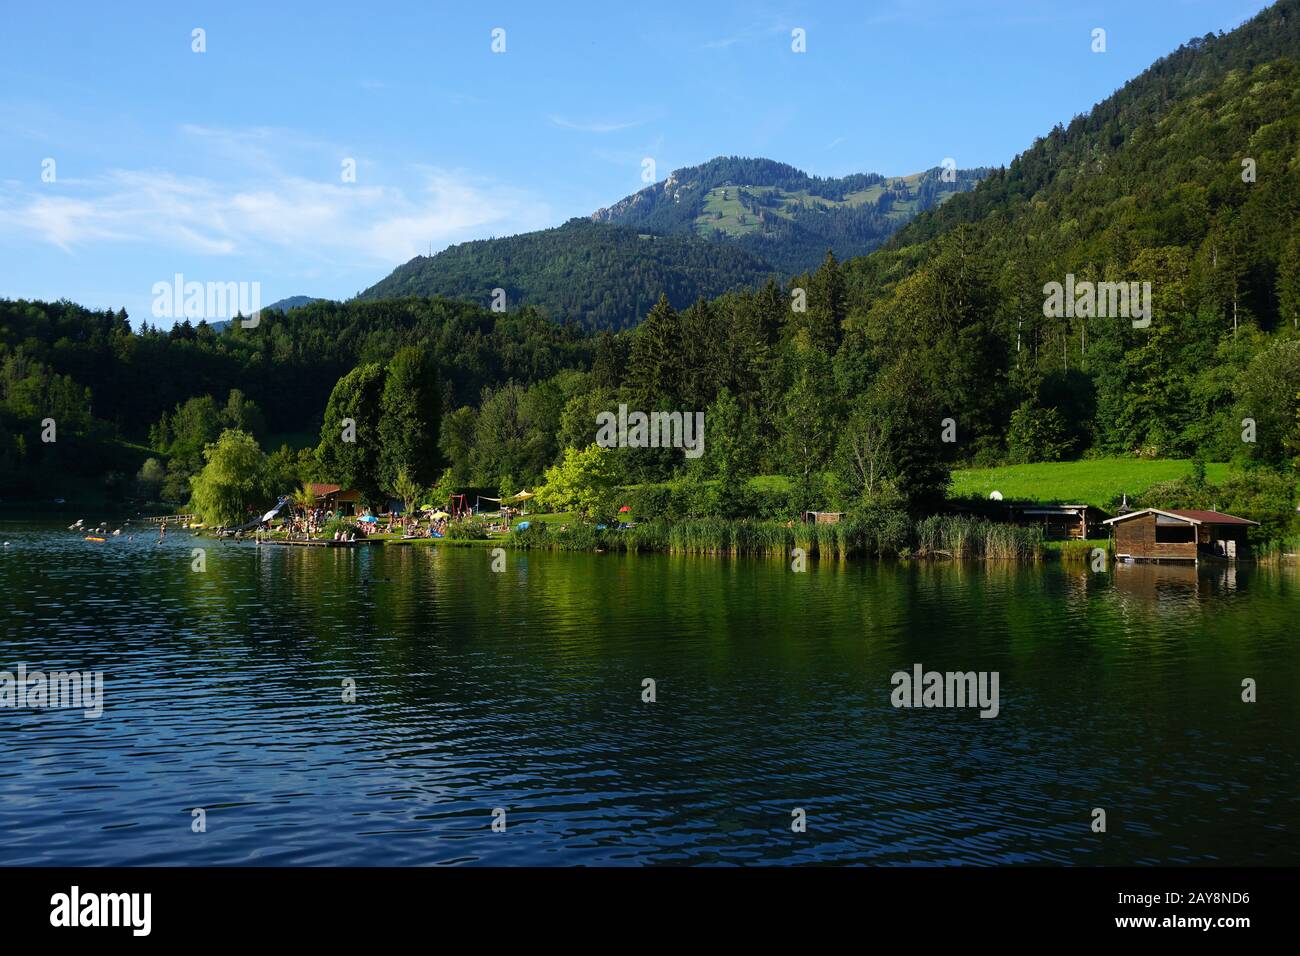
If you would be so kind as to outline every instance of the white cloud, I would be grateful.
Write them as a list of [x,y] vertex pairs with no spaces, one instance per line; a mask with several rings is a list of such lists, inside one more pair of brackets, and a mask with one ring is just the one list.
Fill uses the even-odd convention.
[[604,134],[643,126],[646,120],[639,120],[623,122],[590,122],[574,121],[559,115],[552,115],[547,118],[551,124],[559,128],[583,132]]
[[274,146],[264,130],[226,135],[190,127],[186,133],[216,136],[227,145],[241,147],[247,164],[246,175],[229,181],[178,175],[166,170],[116,170],[95,178],[31,184],[8,181],[0,185],[0,236],[48,242],[68,252],[102,243],[139,243],[213,256],[259,256],[274,252],[289,253],[288,258],[347,266],[368,263],[394,265],[428,249],[489,234],[503,235],[550,225],[553,217],[547,205],[526,193],[461,171],[431,167],[406,167],[402,184],[351,184],[314,180],[276,170]]

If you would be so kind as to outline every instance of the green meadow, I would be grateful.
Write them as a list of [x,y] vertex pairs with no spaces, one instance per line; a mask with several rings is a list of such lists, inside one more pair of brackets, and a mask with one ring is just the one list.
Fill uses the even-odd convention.
[[[1087,504],[1106,508],[1124,495],[1135,497],[1157,483],[1179,479],[1192,473],[1192,462],[1188,460],[1161,459],[1100,458],[1066,462],[1048,462],[954,471],[949,492],[951,498],[972,497],[987,498],[995,490],[1008,500]],[[1206,478],[1213,484],[1227,478],[1227,463],[1206,463]]]

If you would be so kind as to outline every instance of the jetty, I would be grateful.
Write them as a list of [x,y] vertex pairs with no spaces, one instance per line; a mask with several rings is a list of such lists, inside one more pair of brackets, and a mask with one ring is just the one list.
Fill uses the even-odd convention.
[[254,540],[259,545],[302,547],[349,548],[368,542],[358,541],[345,541],[329,539],[292,539],[258,538]]
[[147,517],[141,520],[149,523],[160,524],[164,522],[178,522],[184,524],[196,522],[200,520],[200,516],[196,514],[179,514],[175,515],[169,515],[153,516]]

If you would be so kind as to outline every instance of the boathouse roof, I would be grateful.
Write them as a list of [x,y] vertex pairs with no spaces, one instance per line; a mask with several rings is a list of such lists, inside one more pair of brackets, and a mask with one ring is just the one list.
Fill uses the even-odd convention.
[[1111,524],[1130,520],[1148,514],[1152,514],[1192,524],[1257,526],[1260,522],[1210,510],[1199,510],[1177,509],[1167,510],[1152,508],[1146,508],[1105,520],[1103,524]]

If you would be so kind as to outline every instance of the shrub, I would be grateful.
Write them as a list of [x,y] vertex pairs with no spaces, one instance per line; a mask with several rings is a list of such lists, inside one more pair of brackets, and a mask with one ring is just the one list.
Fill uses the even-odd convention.
[[460,540],[484,540],[489,537],[486,528],[479,522],[471,520],[462,519],[448,523],[445,534],[445,538]]

